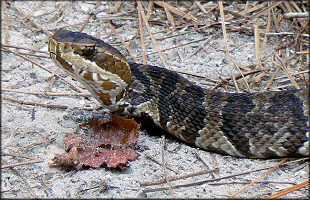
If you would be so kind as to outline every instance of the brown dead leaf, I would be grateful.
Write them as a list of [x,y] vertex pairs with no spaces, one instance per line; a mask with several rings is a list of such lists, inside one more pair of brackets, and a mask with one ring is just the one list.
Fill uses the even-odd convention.
[[78,170],[83,166],[99,167],[105,163],[107,167],[118,168],[125,167],[129,161],[134,159],[138,156],[133,149],[128,146],[138,141],[138,130],[140,129],[140,125],[136,123],[134,119],[127,119],[115,114],[111,121],[97,118],[87,123],[81,124],[80,127],[86,127],[91,130],[87,134],[79,135],[71,133],[67,134],[65,140],[65,148],[68,153],[58,154],[53,158],[54,164],[68,167],[72,167]]

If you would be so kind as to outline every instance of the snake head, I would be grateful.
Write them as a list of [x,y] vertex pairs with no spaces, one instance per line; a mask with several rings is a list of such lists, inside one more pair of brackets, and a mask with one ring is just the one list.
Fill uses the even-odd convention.
[[127,85],[132,82],[130,67],[124,56],[119,51],[103,41],[84,33],[68,31],[70,30],[60,29],[53,34],[50,38],[48,48],[51,58],[57,66],[65,71],[84,85],[97,100],[98,101],[112,111],[117,110],[117,107],[122,104],[123,99]]

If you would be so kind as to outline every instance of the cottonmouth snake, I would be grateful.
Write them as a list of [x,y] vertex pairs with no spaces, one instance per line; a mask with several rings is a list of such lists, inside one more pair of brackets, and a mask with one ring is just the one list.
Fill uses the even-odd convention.
[[309,93],[308,88],[298,90],[276,91],[257,93],[228,93],[204,89],[192,83],[175,72],[159,67],[134,63],[128,63],[123,55],[117,50],[105,42],[84,33],[76,32],[60,29],[51,38],[49,42],[49,50],[52,60],[61,68],[83,84],[92,94],[96,99],[112,112],[119,113],[129,116],[148,117],[158,126],[179,138],[206,150],[238,157],[260,158],[309,156]]

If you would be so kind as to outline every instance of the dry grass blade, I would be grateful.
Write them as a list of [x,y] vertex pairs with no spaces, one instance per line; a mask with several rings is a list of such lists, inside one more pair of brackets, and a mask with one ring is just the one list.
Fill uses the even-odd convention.
[[[249,17],[242,14],[241,15],[242,12],[239,13],[225,9],[223,9],[224,13],[228,13],[234,16],[235,17],[239,17],[243,18],[248,19]],[[221,11],[217,8],[215,8],[215,11],[218,11],[216,12]]]
[[283,17],[287,19],[296,18],[308,18],[309,17],[309,13],[307,12],[303,12],[305,13],[286,13],[282,16],[285,16]]
[[1,164],[1,169],[9,168],[12,167],[26,165],[34,163],[39,163],[45,161],[41,159],[37,159],[39,160],[34,160],[22,162],[12,164],[2,165]]
[[[18,175],[26,185],[29,189],[34,198],[37,198],[37,196],[34,191],[29,182],[23,175],[18,172],[18,170],[14,169],[13,166],[9,166],[8,168]],[[6,163],[5,160],[4,162]]]
[[308,186],[310,185],[310,180],[306,180],[308,181],[305,181],[301,183],[286,189],[281,191],[266,198],[264,199],[273,199],[278,198],[282,196],[292,192]]
[[[206,39],[208,38],[202,38],[200,39],[195,40],[188,42],[187,42],[183,44],[176,45],[165,49],[162,49],[161,52],[163,52],[169,50],[170,50],[181,47],[182,46],[183,46],[194,43],[205,40]],[[155,54],[158,52],[156,51],[148,53],[145,55],[150,55]],[[142,56],[138,56],[136,57],[140,57]]]
[[282,1],[278,2],[277,2],[265,8],[264,8],[260,11],[250,17],[249,16],[249,20],[252,20],[263,14],[265,12],[281,4],[282,3],[284,2]]
[[154,2],[153,1],[149,1],[148,10],[147,17],[146,15],[147,19],[148,20],[149,20],[152,14],[152,11],[154,7]]
[[136,57],[133,53],[131,49],[127,44],[122,38],[116,30],[112,25],[111,23],[107,23],[107,24],[111,29],[117,36],[122,43],[126,48],[135,61],[135,62],[139,62],[138,61]]
[[297,89],[301,89],[300,88],[296,82],[291,75],[291,74],[288,70],[284,63],[277,54],[276,58],[279,60],[281,68],[282,68],[290,80]]
[[[199,1],[194,1],[194,2],[201,11],[205,14],[207,14],[208,13],[200,3]],[[209,13],[211,11],[210,9]]]
[[301,52],[296,52],[296,54],[310,54],[310,51],[299,51]]
[[195,49],[197,50],[194,50],[192,54],[191,54],[186,58],[190,58],[194,55],[198,53],[196,52],[199,52],[202,48],[203,50],[204,45],[208,43],[213,37],[213,35],[211,36],[206,40],[208,41],[206,41],[202,44],[198,45],[200,46]]
[[173,199],[175,199],[175,196],[171,186],[170,181],[168,177],[168,174],[166,164],[164,153],[165,151],[165,135],[163,135],[162,140],[162,161],[164,170],[165,178],[167,184],[169,188],[170,193]]
[[55,105],[49,104],[40,103],[38,102],[26,101],[18,99],[2,94],[1,93],[1,98],[4,99],[8,100],[22,104],[27,105],[37,106],[41,106],[51,108],[68,109],[68,106]]
[[97,8],[100,4],[100,2],[99,0],[92,10],[83,24],[79,31],[82,32],[84,29],[86,25],[89,21],[93,14],[93,13]]
[[167,7],[168,3],[167,5],[163,0],[162,4],[163,2],[165,13],[166,11],[166,15],[168,20],[173,27],[175,26],[175,22],[174,19],[169,10]]
[[[164,165],[159,161],[158,161],[152,156],[146,153],[145,156],[145,157],[149,159],[155,163],[161,166]],[[180,171],[174,168],[173,167],[166,164],[167,169],[168,169],[178,174],[179,172],[180,174]]]
[[166,180],[173,181],[187,178],[197,176],[208,173],[210,173],[215,172],[220,170],[217,168],[213,168],[215,169],[206,169],[195,172],[190,173],[177,176],[170,177],[166,178],[168,179],[161,179],[155,181],[149,182],[145,182],[140,185],[142,186],[146,186],[157,185],[161,184],[166,183]]
[[84,91],[81,89],[77,86],[66,79],[64,78],[60,75],[52,71],[36,62],[24,56],[17,52],[12,51],[9,49],[5,47],[1,46],[1,48],[5,50],[15,54],[32,63],[36,65],[46,71],[56,76],[57,76],[69,84],[80,92],[82,93]]
[[[16,9],[23,18],[28,20],[27,23],[25,21],[25,26],[28,22],[29,23],[37,28],[41,31],[42,31],[47,35],[49,35],[49,32],[42,28],[42,26],[41,26],[32,19],[30,18],[30,14],[26,14],[21,8],[17,7],[15,7]],[[34,31],[30,26],[27,26],[33,33]],[[31,13],[30,11],[29,13]]]
[[6,152],[2,154],[15,157],[19,157],[26,158],[34,160],[39,160],[36,158],[28,155],[17,153]]
[[[267,26],[265,32],[265,34],[262,45],[260,49],[259,56],[260,59],[262,55],[264,50],[267,43],[268,35],[266,35],[270,32],[271,22],[272,22],[271,19],[271,12],[272,11],[268,10],[268,19]],[[269,1],[268,3],[270,3]]]
[[[235,75],[235,79],[237,80],[241,78],[245,78],[245,76],[246,76],[260,72],[262,71],[260,70],[250,70],[250,71]],[[220,83],[216,84],[212,89],[213,90],[217,89],[217,88],[222,86],[223,85],[229,83],[227,82],[233,78],[234,77],[230,77],[223,79]],[[237,67],[237,62],[236,65]]]
[[[239,72],[242,77],[242,79],[243,79],[248,91],[251,92],[252,92],[247,80],[246,79],[240,68],[237,63],[236,63],[233,61],[232,61],[238,70]],[[237,77],[236,78],[237,80]]]
[[35,52],[46,53],[50,53],[48,51],[40,50],[39,50],[32,48],[27,47],[19,46],[8,44],[1,44],[1,48],[2,46],[6,47],[10,47],[18,49],[22,49]]
[[261,57],[260,42],[259,33],[259,29],[257,24],[254,25],[254,30],[255,44],[255,48],[256,62],[257,68],[262,70],[263,68],[262,63],[261,65],[261,60],[260,55]]
[[[208,183],[217,181],[226,179],[243,175],[248,174],[254,172],[255,172],[272,168],[273,167],[264,167],[266,168],[262,168],[249,171],[235,174],[213,179],[205,180],[202,181],[189,183],[185,184],[178,185],[174,185],[174,188],[190,187],[193,186],[202,185]],[[142,190],[145,192],[149,192],[162,191],[167,190],[170,188],[164,187],[161,188],[151,189]]]
[[219,5],[221,17],[222,28],[224,40],[225,45],[226,57],[228,61],[230,72],[231,72],[233,81],[236,88],[239,93],[240,91],[240,90],[236,81],[235,76],[233,72],[232,61],[232,59],[229,53],[229,49],[227,36],[225,22],[225,18],[223,6],[223,1],[219,1]]
[[[138,6],[138,9],[139,23],[140,36],[141,42],[142,55],[143,59],[143,64],[146,64],[146,60],[145,45],[144,40],[143,25],[141,10],[141,8],[142,7]],[[151,14],[149,13],[149,11],[147,15]]]
[[139,0],[137,3],[140,8],[143,20],[146,26],[152,41],[162,61],[166,68],[170,69],[170,67],[167,62],[161,51],[158,46],[155,38],[152,33],[151,28],[148,22],[144,12],[143,9],[142,4]]
[[281,68],[279,65],[276,69],[276,71],[274,73],[266,86],[266,89],[269,89],[272,83],[275,79],[275,78],[279,72]]
[[165,8],[166,5],[166,8],[170,11],[185,18],[189,20],[193,20],[194,22],[199,23],[199,20],[197,18],[190,14],[186,13],[179,9],[163,2],[164,1],[155,1],[154,3],[164,8]]
[[245,187],[233,195],[228,198],[228,199],[232,199],[233,198],[245,190],[258,181],[262,178],[264,177],[278,167],[286,161],[288,160],[288,158],[284,158],[282,161],[266,172],[258,178],[257,179],[253,181]]
[[[93,95],[89,93],[58,93],[52,92],[49,92],[45,93],[45,95],[52,96],[88,96],[88,97]],[[17,89],[5,88],[1,88],[2,91],[7,91],[9,92],[22,93],[36,95],[43,95],[43,92],[27,91]]]
[[7,44],[8,43],[9,33],[9,18],[7,12],[8,14],[8,10],[6,1],[2,1],[2,3],[5,15],[4,16],[5,26],[4,26],[5,28],[2,27],[2,30],[4,30],[4,44]]

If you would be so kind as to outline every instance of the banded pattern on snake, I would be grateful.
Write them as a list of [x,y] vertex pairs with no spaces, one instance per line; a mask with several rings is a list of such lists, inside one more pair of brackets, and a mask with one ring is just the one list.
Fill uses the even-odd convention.
[[309,92],[308,88],[298,90],[276,91],[257,93],[227,93],[205,89],[194,84],[177,73],[160,67],[135,63],[128,63],[123,55],[117,50],[105,42],[84,33],[76,32],[60,29],[51,38],[49,42],[49,50],[52,60],[61,68],[83,84],[99,102],[114,113],[119,113],[131,117],[146,117],[150,119],[158,126],[179,138],[206,150],[237,157],[259,158],[309,156]]

